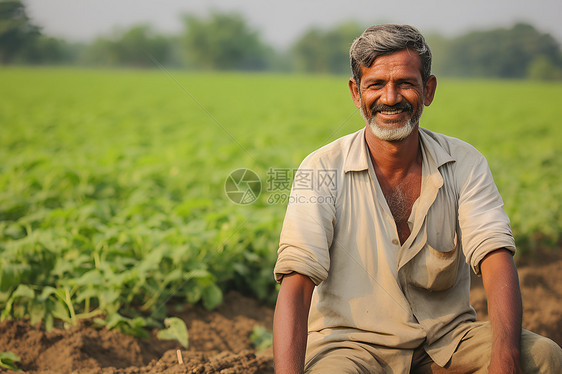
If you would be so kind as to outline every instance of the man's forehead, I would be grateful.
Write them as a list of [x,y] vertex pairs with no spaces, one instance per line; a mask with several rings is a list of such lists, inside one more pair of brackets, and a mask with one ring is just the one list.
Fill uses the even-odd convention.
[[394,69],[411,70],[412,73],[419,73],[421,77],[421,59],[418,53],[410,49],[404,49],[392,53],[379,56],[376,57],[370,67],[360,66],[363,75],[370,73],[374,73],[378,71],[384,71],[390,69]]

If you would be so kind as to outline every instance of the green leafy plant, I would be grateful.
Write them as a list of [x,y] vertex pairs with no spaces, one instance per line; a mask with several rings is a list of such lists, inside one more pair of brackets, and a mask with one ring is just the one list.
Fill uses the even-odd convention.
[[10,370],[18,371],[20,370],[16,365],[15,363],[20,361],[20,357],[11,352],[1,352],[0,350],[0,367]]
[[268,330],[262,326],[256,325],[253,330],[251,336],[250,334],[250,339],[255,348],[259,351],[262,351],[271,346],[273,342],[273,337],[272,332]]
[[163,329],[158,332],[157,337],[160,339],[171,340],[175,340],[181,343],[184,348],[188,349],[188,331],[186,326],[183,320],[179,318],[175,317],[165,318],[164,323],[167,329]]

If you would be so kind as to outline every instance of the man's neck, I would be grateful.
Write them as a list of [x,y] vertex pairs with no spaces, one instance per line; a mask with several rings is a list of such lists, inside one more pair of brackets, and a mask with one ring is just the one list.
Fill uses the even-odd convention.
[[367,145],[377,173],[380,174],[392,184],[392,181],[398,181],[403,179],[413,167],[421,166],[421,158],[419,150],[419,137],[418,126],[415,127],[410,135],[402,141],[392,142],[381,140],[375,136],[367,125],[365,133]]

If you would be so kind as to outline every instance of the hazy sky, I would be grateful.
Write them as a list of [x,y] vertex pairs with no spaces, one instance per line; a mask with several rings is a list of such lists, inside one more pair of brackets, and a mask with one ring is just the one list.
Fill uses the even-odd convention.
[[558,41],[562,41],[562,0],[408,0],[402,1],[348,0],[344,1],[314,0],[286,0],[282,1],[258,0],[23,0],[32,19],[43,28],[44,33],[76,41],[86,41],[98,35],[108,35],[116,28],[126,28],[135,24],[146,22],[163,32],[178,32],[181,28],[180,15],[186,13],[205,15],[212,9],[223,11],[235,11],[243,14],[251,25],[262,33],[265,40],[279,47],[286,47],[311,26],[328,27],[344,21],[355,20],[366,26],[382,22],[414,24],[422,32],[438,31],[446,35],[456,35],[471,29],[484,29],[501,26],[509,26],[518,21],[529,22],[541,31],[551,33]]

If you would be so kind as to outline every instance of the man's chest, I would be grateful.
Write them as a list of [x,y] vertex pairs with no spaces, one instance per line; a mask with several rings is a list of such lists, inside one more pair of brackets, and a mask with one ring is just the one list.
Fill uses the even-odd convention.
[[453,186],[447,183],[437,186],[429,180],[423,183],[420,178],[411,182],[412,187],[384,194],[382,187],[367,173],[351,173],[344,177],[341,185],[342,189],[336,203],[336,225],[335,229],[340,241],[362,243],[367,251],[382,246],[393,248],[394,253],[416,251],[420,243],[429,242],[433,248],[451,249],[454,244],[458,222],[458,198]]
[[420,195],[421,183],[421,173],[412,175],[397,183],[391,184],[378,180],[386,202],[395,223],[400,242],[404,243],[409,236],[411,232],[409,224],[409,219],[411,215],[413,205]]

